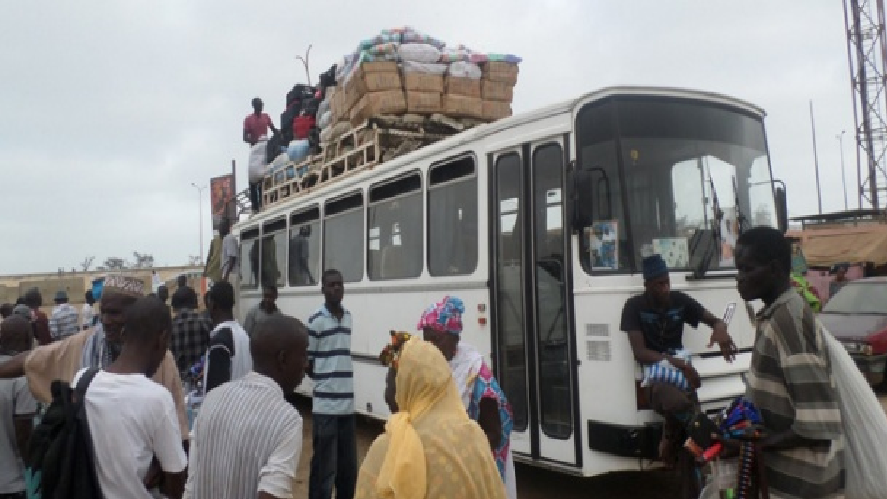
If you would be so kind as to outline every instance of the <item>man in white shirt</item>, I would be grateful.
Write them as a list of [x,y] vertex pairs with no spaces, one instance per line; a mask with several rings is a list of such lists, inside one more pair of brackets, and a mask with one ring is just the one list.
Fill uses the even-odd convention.
[[[221,267],[222,281],[230,282],[234,289],[235,296],[239,296],[240,280],[240,252],[239,243],[236,237],[230,233],[230,221],[224,217],[219,224],[219,233],[222,238],[222,244]],[[242,317],[238,313],[237,317]]]
[[[121,352],[115,361],[104,370],[97,373],[88,388],[85,397],[86,414],[94,447],[98,480],[104,496],[110,499],[151,499],[152,495],[145,483],[153,482],[158,469],[164,473],[161,491],[167,498],[180,499],[183,492],[187,459],[184,451],[175,405],[168,390],[151,380],[167,353],[172,320],[165,305],[156,298],[147,297],[138,299],[127,312],[124,341]],[[87,369],[82,369],[73,380],[74,385]]]
[[76,309],[70,303],[66,291],[61,290],[57,292],[54,300],[56,304],[51,313],[49,324],[50,333],[53,341],[57,341],[76,334],[80,331],[79,320],[79,315]]
[[249,348],[249,337],[246,332],[234,318],[233,309],[235,302],[234,289],[230,283],[222,281],[213,285],[209,293],[210,316],[215,327],[210,334],[210,339],[204,366],[204,392],[206,393],[224,383],[241,378],[253,369]]
[[302,418],[293,406],[285,400],[285,394],[291,394],[302,380],[306,366],[308,337],[306,328],[299,320],[277,314],[259,325],[251,338],[250,348],[255,370],[239,380],[220,386],[206,396],[194,426],[190,455],[190,465],[185,495],[189,499],[281,499],[294,497],[292,487],[299,461],[302,442]]

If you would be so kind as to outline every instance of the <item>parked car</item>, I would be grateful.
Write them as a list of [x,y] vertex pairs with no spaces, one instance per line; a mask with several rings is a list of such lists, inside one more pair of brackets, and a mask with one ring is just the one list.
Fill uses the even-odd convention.
[[822,323],[845,347],[871,385],[881,389],[887,389],[887,380],[885,380],[885,364],[887,364],[887,277],[876,277],[851,281],[843,286],[826,304],[819,316]]

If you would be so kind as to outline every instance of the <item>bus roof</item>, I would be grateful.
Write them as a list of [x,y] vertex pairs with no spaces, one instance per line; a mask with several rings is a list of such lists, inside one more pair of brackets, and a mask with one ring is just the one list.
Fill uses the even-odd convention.
[[288,213],[297,200],[309,200],[319,193],[348,184],[365,180],[367,172],[373,176],[425,158],[454,150],[466,144],[504,130],[565,113],[572,113],[577,106],[584,103],[617,96],[636,96],[669,97],[681,99],[700,100],[740,109],[762,119],[766,114],[763,109],[748,102],[718,93],[670,87],[636,86],[613,86],[585,93],[577,97],[466,130],[383,163],[372,169],[357,175],[351,176],[341,182],[334,182],[302,195],[297,195],[278,202],[247,220],[238,221],[232,229],[238,233],[244,224],[255,225],[277,218]]

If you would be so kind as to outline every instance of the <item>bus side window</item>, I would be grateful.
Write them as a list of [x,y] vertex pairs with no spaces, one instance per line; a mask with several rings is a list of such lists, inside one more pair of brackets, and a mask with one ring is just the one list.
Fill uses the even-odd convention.
[[412,172],[403,176],[371,186],[369,192],[369,205],[367,211],[367,242],[368,252],[367,271],[370,280],[382,280],[413,278],[421,276],[423,265],[422,233],[423,229],[422,188],[421,177],[418,172]]
[[478,252],[477,247],[478,242],[477,235],[478,192],[475,160],[473,156],[463,156],[452,161],[432,166],[429,171],[428,202],[428,264],[430,276],[442,276],[471,275],[477,267]]
[[323,246],[323,268],[340,270],[343,280],[350,283],[362,281],[364,272],[363,261],[363,246],[362,241],[364,213],[363,197],[362,192],[355,192],[327,202],[324,209]]
[[265,223],[263,227],[263,236],[261,240],[261,273],[258,285],[272,285],[279,287],[285,285],[286,266],[287,236],[286,229],[287,223],[285,217]]

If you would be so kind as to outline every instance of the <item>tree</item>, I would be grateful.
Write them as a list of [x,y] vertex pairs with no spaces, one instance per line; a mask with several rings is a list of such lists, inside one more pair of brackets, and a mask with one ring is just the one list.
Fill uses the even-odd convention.
[[132,264],[133,268],[152,268],[154,265],[154,258],[152,255],[145,253],[141,253],[134,251],[133,254],[135,258],[135,262]]
[[80,266],[83,272],[88,272],[90,269],[95,258],[94,256],[87,256],[80,264]]
[[127,262],[123,258],[115,257],[108,257],[104,262],[101,270],[122,270],[128,268]]

